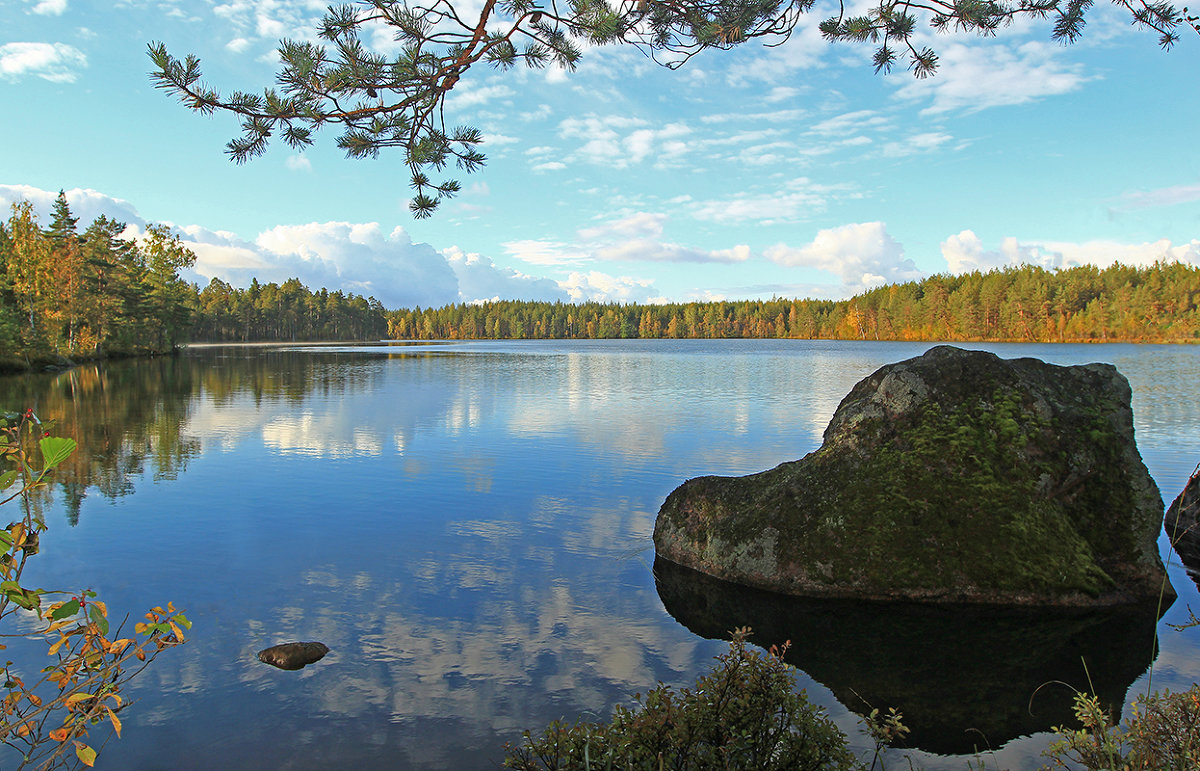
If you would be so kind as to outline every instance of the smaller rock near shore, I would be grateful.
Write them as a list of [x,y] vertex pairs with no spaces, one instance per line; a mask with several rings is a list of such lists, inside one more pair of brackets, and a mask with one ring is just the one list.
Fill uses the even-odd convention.
[[307,642],[293,642],[276,645],[258,652],[257,656],[260,661],[284,670],[298,670],[323,658],[330,650],[326,645],[320,642],[311,641]]
[[1054,366],[1035,359],[1003,360],[993,354],[938,345],[919,357],[886,366],[858,383],[841,403],[826,430],[822,447],[804,458],[755,475],[737,478],[707,477],[689,480],[667,497],[655,524],[654,541],[658,556],[729,581],[794,595],[1038,605],[1109,605],[1143,601],[1169,591],[1156,543],[1162,522],[1162,499],[1134,444],[1130,385],[1112,365]]

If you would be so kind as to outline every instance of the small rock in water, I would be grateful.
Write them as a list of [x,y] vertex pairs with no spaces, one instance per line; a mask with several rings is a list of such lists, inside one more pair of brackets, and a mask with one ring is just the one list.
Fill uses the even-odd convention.
[[292,642],[273,646],[258,652],[257,656],[260,661],[285,670],[298,670],[323,658],[330,650],[326,645],[320,642]]

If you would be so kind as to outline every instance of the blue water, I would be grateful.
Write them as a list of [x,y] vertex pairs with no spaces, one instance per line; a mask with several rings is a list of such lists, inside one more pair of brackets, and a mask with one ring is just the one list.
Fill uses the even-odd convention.
[[[855,382],[886,363],[921,354],[930,344],[808,341],[522,341],[404,345],[199,348],[173,361],[128,362],[0,383],[0,397],[57,418],[96,456],[77,478],[88,492],[73,514],[59,491],[48,514],[51,528],[30,574],[39,586],[95,587],[113,608],[133,613],[172,599],[196,624],[188,644],[163,655],[135,685],[138,703],[123,713],[124,737],[103,747],[100,768],[144,769],[490,768],[500,764],[503,744],[554,719],[599,719],[657,682],[686,685],[726,646],[692,631],[666,611],[655,585],[651,536],[656,511],[667,494],[688,477],[756,472],[811,452],[840,400]],[[1055,363],[1112,362],[1130,379],[1139,449],[1169,503],[1200,460],[1200,350],[1179,346],[987,345],[1003,357],[1036,356]],[[1200,634],[1160,626],[1162,646],[1152,672],[1154,687],[1189,687],[1200,668]],[[256,650],[288,640],[321,640],[332,649],[326,659],[297,672],[278,671],[255,660]],[[1047,733],[989,739],[989,766],[1036,768]],[[857,715],[799,664],[799,681],[866,753]],[[1178,622],[1200,604],[1192,581],[1175,565],[1170,576],[1180,596],[1163,621]],[[928,768],[966,768],[965,758],[911,749],[893,752]],[[924,639],[931,671],[938,669],[938,642]],[[1145,673],[1129,689],[1130,698],[1146,686]]]

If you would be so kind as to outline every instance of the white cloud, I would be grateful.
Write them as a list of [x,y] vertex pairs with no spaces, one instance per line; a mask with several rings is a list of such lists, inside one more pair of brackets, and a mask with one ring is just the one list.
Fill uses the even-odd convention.
[[[781,82],[795,82],[797,70],[818,68],[823,66],[823,55],[830,49],[830,44],[822,36],[816,23],[799,24],[787,40],[786,44],[768,48],[744,48],[741,57],[725,70],[728,84],[738,87],[754,82],[764,82],[770,84]],[[815,10],[811,12],[814,19],[825,18],[821,11]]]
[[695,219],[726,224],[756,222],[767,225],[802,221],[814,213],[824,210],[829,199],[837,196],[849,189],[844,185],[821,185],[802,177],[790,181],[777,190],[761,193],[738,193],[725,198],[691,202],[686,207]]
[[460,301],[468,303],[491,300],[516,299],[535,301],[564,301],[568,299],[568,293],[554,280],[526,275],[512,269],[498,266],[489,258],[475,253],[466,253],[455,245],[441,251],[457,277]]
[[564,170],[567,166],[563,163],[554,161],[536,164],[531,169],[536,172],[557,171]]
[[244,37],[236,37],[228,42],[225,47],[228,50],[234,53],[242,53],[250,46],[251,41]]
[[582,240],[593,241],[616,237],[624,237],[643,236],[656,237],[661,235],[663,231],[663,224],[667,218],[667,214],[644,212],[638,212],[621,219],[608,222],[598,226],[580,229],[577,234]]
[[700,250],[661,240],[667,215],[642,211],[592,227],[580,229],[577,234],[591,258],[609,261],[648,261],[661,262],[720,263],[743,262],[750,258],[749,246],[736,246],[731,249],[708,251]]
[[502,243],[506,253],[529,264],[548,266],[555,266],[579,264],[587,260],[587,254],[578,248],[562,242],[543,239],[526,239]]
[[[133,204],[124,200],[108,196],[95,190],[75,188],[64,192],[73,215],[78,218],[80,227],[84,228],[102,214],[117,221],[144,227],[147,223],[137,211]],[[5,216],[11,204],[21,201],[27,201],[31,203],[36,214],[44,220],[50,216],[57,193],[26,185],[8,185],[0,184],[0,202],[3,206]]]
[[882,149],[883,155],[890,157],[901,157],[925,153],[935,150],[953,139],[951,135],[941,132],[927,132],[911,135],[903,140],[884,144]]
[[14,42],[0,45],[0,78],[16,81],[22,76],[31,75],[53,82],[67,83],[76,81],[78,70],[87,67],[87,57],[74,47],[62,43]]
[[830,136],[844,136],[848,134],[856,134],[867,129],[879,129],[887,127],[891,122],[889,118],[879,115],[875,110],[860,110],[837,115],[813,125],[810,130],[813,133]]
[[504,99],[514,96],[515,92],[505,84],[495,85],[477,86],[461,80],[448,95],[445,102],[446,109],[451,111],[478,106],[497,99]]
[[284,161],[287,168],[294,171],[299,171],[312,172],[312,165],[309,159],[302,155],[294,155],[289,157]]
[[780,244],[766,249],[766,257],[781,265],[810,267],[837,274],[846,286],[856,291],[887,283],[908,281],[923,277],[911,259],[905,258],[903,247],[887,233],[886,226],[881,222],[851,224],[819,231],[812,243],[800,248]]
[[749,246],[737,246],[731,249],[712,251],[704,251],[647,238],[626,241],[616,244],[599,247],[592,254],[596,259],[616,261],[644,261],[667,262],[708,263],[718,262],[725,263],[744,262],[750,257]]
[[1178,262],[1200,265],[1200,239],[1177,245],[1167,239],[1137,244],[1130,244],[1107,240],[1096,240],[1080,243],[1046,241],[1021,244],[1014,236],[1003,239],[998,250],[985,250],[981,241],[972,230],[965,230],[946,239],[940,247],[951,273],[958,274],[977,270],[985,272],[994,269],[1025,264],[1036,265],[1049,269],[1091,265],[1106,267],[1118,262],[1129,266],[1149,266],[1159,261]]
[[899,99],[916,102],[930,102],[922,113],[931,114],[957,110],[976,111],[995,106],[1023,104],[1048,96],[1066,93],[1077,89],[1091,78],[1083,74],[1083,65],[1061,62],[1061,47],[1038,41],[1031,41],[1015,47],[997,43],[950,43],[938,49],[940,61],[936,76],[918,80],[905,71],[888,77],[892,82],[901,84],[895,93]]
[[64,14],[68,6],[68,0],[39,0],[32,9],[33,13],[41,15],[60,15]]
[[[241,287],[252,279],[280,283],[294,276],[312,289],[323,287],[377,297],[386,307],[439,306],[457,302],[501,298],[565,300],[571,295],[554,280],[527,275],[495,264],[490,258],[452,247],[439,251],[427,243],[414,243],[406,231],[398,227],[387,234],[378,223],[317,222],[300,225],[281,225],[262,232],[252,243],[228,231],[214,230],[198,225],[175,226],[175,231],[197,257],[196,265],[184,278],[204,284],[215,276]],[[140,238],[149,224],[130,203],[92,190],[72,189],[64,192],[74,215],[78,217],[81,229],[101,214],[129,224],[125,237]],[[25,185],[0,185],[0,205],[29,201],[43,222],[50,215],[57,193]],[[530,241],[513,244],[509,251],[530,259],[557,252],[560,258],[569,253],[563,244]],[[469,192],[486,196],[486,185],[479,184]],[[545,259],[546,264],[560,264],[564,259]],[[602,282],[595,291],[604,291]]]
[[1178,185],[1154,190],[1126,193],[1121,198],[1121,203],[1116,208],[1124,210],[1163,207],[1200,200],[1200,185]]
[[582,144],[570,155],[574,159],[597,165],[622,169],[650,159],[658,166],[669,163],[688,151],[688,144],[680,140],[693,132],[687,125],[679,122],[667,124],[659,128],[652,127],[643,119],[620,115],[599,116],[590,115],[580,118],[568,118],[559,123],[560,138],[581,140]]
[[664,300],[653,290],[653,279],[640,279],[627,276],[616,277],[597,271],[584,272],[572,272],[566,280],[559,282],[561,287],[567,292],[573,302],[595,301],[600,302],[641,303],[661,302]]

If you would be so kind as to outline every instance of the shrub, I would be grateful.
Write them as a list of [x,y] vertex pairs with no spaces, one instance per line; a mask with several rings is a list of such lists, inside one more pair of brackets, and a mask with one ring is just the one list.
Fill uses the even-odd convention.
[[1116,724],[1094,695],[1077,694],[1074,709],[1081,729],[1057,728],[1059,739],[1045,751],[1054,769],[1082,768],[1091,771],[1192,771],[1200,767],[1200,685],[1194,684],[1189,690],[1174,694],[1167,690],[1145,696],[1131,704],[1131,716],[1122,724]]
[[780,649],[762,652],[745,644],[749,629],[736,630],[728,651],[719,656],[713,670],[699,678],[694,687],[677,690],[662,684],[644,696],[635,695],[636,707],[617,706],[610,724],[579,722],[571,726],[555,720],[537,739],[526,732],[521,746],[506,745],[505,767],[526,770],[578,769],[582,770],[741,769],[748,771],[834,771],[859,767],[846,745],[846,736],[795,685],[792,668],[783,661]]

